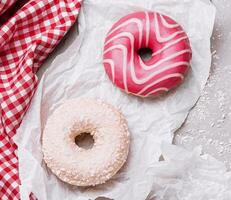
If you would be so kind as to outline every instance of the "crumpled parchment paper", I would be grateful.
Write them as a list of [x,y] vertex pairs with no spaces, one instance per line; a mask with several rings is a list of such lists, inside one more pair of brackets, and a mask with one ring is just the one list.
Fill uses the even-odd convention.
[[[21,181],[20,192],[22,200],[27,200],[30,192],[34,193],[39,200],[73,200],[94,199],[101,196],[119,200],[144,200],[151,193],[154,182],[153,176],[156,172],[155,168],[150,168],[153,164],[157,163],[161,154],[161,142],[171,143],[174,131],[179,128],[184,121],[188,113],[199,97],[208,77],[211,61],[210,42],[215,16],[215,7],[207,0],[134,0],[85,0],[79,19],[79,34],[76,25],[46,64],[49,68],[44,72],[30,107],[14,139],[18,145],[19,173]],[[62,182],[48,170],[42,159],[41,144],[41,134],[47,119],[64,100],[83,96],[99,98],[119,108],[126,116],[131,134],[131,146],[129,155],[126,165],[120,170],[118,174],[105,184],[90,188],[81,188],[70,186]],[[155,10],[170,16],[182,25],[190,38],[193,54],[190,71],[184,84],[166,96],[155,99],[144,99],[125,94],[112,85],[104,71],[102,63],[102,52],[105,35],[115,21],[127,14],[138,10]]]
[[165,161],[160,162],[153,165],[149,170],[151,171],[152,177],[153,182],[152,189],[147,199],[152,200],[231,200],[231,172],[227,170],[225,164],[217,160],[211,156],[203,153],[200,147],[196,147],[193,151],[189,151],[182,148],[164,143],[162,146],[162,153]]

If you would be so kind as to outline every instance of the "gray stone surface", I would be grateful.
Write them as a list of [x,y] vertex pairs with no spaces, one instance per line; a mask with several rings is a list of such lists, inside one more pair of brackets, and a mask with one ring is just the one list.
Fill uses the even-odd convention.
[[191,149],[196,146],[201,145],[203,148],[204,152],[209,153],[218,159],[225,162],[229,168],[231,165],[231,15],[230,17],[231,4],[231,0],[213,0],[213,2],[217,8],[217,12],[215,25],[212,40],[211,39],[212,45],[211,49],[213,56],[212,66],[209,79],[201,97],[196,105],[190,113],[184,125],[176,133],[174,143],[183,146],[188,149]]

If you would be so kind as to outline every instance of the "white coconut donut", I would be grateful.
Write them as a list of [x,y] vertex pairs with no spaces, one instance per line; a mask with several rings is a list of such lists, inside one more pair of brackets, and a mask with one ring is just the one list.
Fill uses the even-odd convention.
[[[92,186],[106,182],[109,179],[116,174],[126,161],[129,149],[129,143],[130,143],[127,123],[123,115],[116,109],[110,105],[97,100],[89,99],[79,99],[74,100],[69,100],[59,107],[49,118],[43,132],[42,143],[42,149],[44,156],[44,160],[53,173],[63,181],[76,186]],[[84,149],[75,144],[75,137],[82,133],[90,133],[94,139],[94,143],[92,149]]]

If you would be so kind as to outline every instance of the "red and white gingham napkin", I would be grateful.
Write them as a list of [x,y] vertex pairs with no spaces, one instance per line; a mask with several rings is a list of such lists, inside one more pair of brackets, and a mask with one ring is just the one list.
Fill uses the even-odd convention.
[[6,11],[15,1],[16,3],[16,0],[1,0],[0,5],[0,15]]
[[[17,148],[12,139],[28,107],[37,85],[37,78],[35,74],[48,54],[52,51],[76,20],[81,6],[81,0],[4,0],[0,0],[0,199],[4,200],[19,199],[19,187],[20,181],[18,177],[18,171]],[[36,197],[31,196],[31,200]]]

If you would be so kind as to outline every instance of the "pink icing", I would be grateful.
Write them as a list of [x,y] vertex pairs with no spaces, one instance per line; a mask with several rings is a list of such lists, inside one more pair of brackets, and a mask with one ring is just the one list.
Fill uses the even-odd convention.
[[[116,22],[106,36],[104,48],[104,56],[103,63],[107,74],[112,82],[118,87],[128,93],[144,97],[155,96],[162,92],[165,92],[176,87],[183,81],[189,67],[189,63],[192,56],[190,45],[187,35],[179,24],[169,17],[156,12],[138,12],[127,15]],[[145,61],[141,59],[137,52],[140,48],[149,48],[153,51],[151,59]]]

